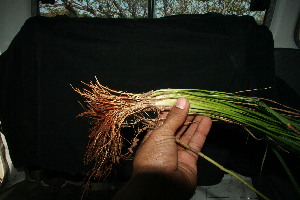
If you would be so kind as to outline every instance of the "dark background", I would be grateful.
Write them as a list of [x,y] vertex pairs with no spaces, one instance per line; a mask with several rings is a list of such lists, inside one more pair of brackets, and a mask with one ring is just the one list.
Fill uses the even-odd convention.
[[[27,21],[8,49],[0,58],[0,118],[14,166],[18,168],[41,169],[80,175],[90,169],[82,164],[87,145],[90,125],[86,119],[75,117],[84,110],[78,102],[84,100],[69,86],[84,88],[82,82],[94,81],[96,76],[102,84],[114,89],[137,93],[166,88],[193,88],[231,92],[272,87],[272,89],[245,93],[243,95],[271,98],[295,107],[299,106],[297,93],[282,80],[275,75],[274,54],[272,35],[266,27],[256,24],[252,17],[227,16],[212,14],[204,15],[186,15],[154,19],[81,19],[62,17],[51,18],[35,17]],[[265,142],[256,140],[248,135],[242,128],[222,123],[214,123],[213,127],[203,151],[225,166],[241,174],[253,177],[259,175],[260,164],[265,148]],[[199,159],[201,176],[198,185],[216,184],[221,180],[223,173]],[[131,163],[123,162],[116,169],[109,180],[116,181],[129,179]],[[270,163],[276,162],[270,154]],[[130,130],[125,132],[130,138]]]

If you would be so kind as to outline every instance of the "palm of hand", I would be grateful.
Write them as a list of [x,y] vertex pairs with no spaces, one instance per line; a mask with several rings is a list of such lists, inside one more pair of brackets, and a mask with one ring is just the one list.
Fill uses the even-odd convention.
[[175,139],[180,139],[180,141],[187,144],[193,148],[200,151],[205,141],[207,135],[211,126],[211,122],[210,118],[199,116],[187,116],[188,110],[188,106],[184,109],[173,108],[170,113],[163,113],[159,118],[163,118],[168,115],[165,121],[162,121],[157,128],[147,133],[136,154],[134,161],[134,173],[151,172],[156,172],[169,175],[180,182],[190,185],[190,187],[196,187],[197,175],[197,162],[198,156],[195,154],[179,146],[175,143]]

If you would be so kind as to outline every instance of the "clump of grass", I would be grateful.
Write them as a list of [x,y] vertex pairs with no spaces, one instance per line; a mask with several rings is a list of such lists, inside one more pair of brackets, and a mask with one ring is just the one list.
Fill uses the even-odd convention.
[[[240,125],[244,128],[252,135],[250,129],[258,130],[259,137],[272,144],[273,147],[298,154],[300,153],[300,111],[279,104],[274,101],[252,97],[241,96],[236,94],[214,91],[194,89],[162,89],[141,94],[137,94],[113,90],[100,84],[96,78],[96,82],[84,83],[89,89],[73,89],[85,98],[85,111],[78,116],[89,117],[94,125],[90,132],[90,140],[85,158],[85,163],[94,162],[94,167],[87,176],[100,180],[105,179],[111,170],[114,164],[119,163],[120,159],[126,158],[126,154],[122,153],[122,149],[124,137],[121,133],[122,126],[132,126],[139,123],[142,124],[141,130],[151,129],[155,126],[158,114],[162,111],[170,109],[180,96],[188,98],[190,105],[189,114],[208,116],[215,120],[219,120]],[[152,118],[147,114],[150,110],[156,112],[156,117]],[[276,108],[269,107],[265,102],[275,104]],[[131,143],[133,147],[137,142],[136,135]],[[140,134],[138,130],[136,134]]]

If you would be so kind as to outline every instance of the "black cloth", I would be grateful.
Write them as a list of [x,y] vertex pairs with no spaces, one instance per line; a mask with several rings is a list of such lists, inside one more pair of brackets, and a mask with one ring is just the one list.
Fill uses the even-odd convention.
[[280,78],[285,81],[290,88],[295,90],[293,91],[298,94],[299,97],[300,93],[300,87],[299,83],[298,78],[300,75],[300,49],[290,49],[278,48],[274,50],[275,66],[275,70],[276,76]]
[[83,195],[83,191],[82,187],[77,185],[73,185],[68,183],[61,187],[57,186],[48,186],[38,181],[32,181],[26,180],[21,182],[20,182],[15,185],[4,192],[0,196],[0,200],[41,200],[39,199],[48,200],[83,200],[81,199],[90,200],[99,200],[97,199],[106,200],[111,200],[117,190],[116,188],[110,190],[105,188],[100,190],[91,190]]
[[[165,88],[194,88],[232,92],[274,86],[274,73],[273,42],[272,35],[266,27],[256,24],[252,17],[227,16],[207,14],[203,15],[186,16],[156,19],[93,19],[89,18],[81,19],[62,17],[51,18],[35,17],[28,19],[7,50],[0,56],[0,118],[8,145],[13,163],[16,167],[38,166],[48,169],[79,173],[86,170],[82,162],[88,141],[88,135],[89,123],[84,119],[75,117],[84,110],[77,102],[83,100],[70,86],[82,88],[80,81],[90,82],[96,75],[101,83],[113,89],[131,92],[146,92],[150,90]],[[224,135],[218,142],[226,142]],[[254,91],[250,96],[257,96]]]
[[275,63],[276,85],[277,96],[277,100],[282,103],[298,109],[300,109],[300,87],[299,83],[300,71],[300,49],[293,49],[277,48],[274,52]]

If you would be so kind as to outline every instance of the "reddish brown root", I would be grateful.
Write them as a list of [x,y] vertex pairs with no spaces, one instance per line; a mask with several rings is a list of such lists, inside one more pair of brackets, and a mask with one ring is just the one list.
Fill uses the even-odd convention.
[[[98,181],[102,181],[108,176],[114,165],[119,163],[121,158],[125,158],[132,152],[132,148],[137,145],[137,140],[136,135],[132,137],[135,138],[130,143],[129,153],[122,153],[123,141],[123,137],[121,134],[121,129],[124,125],[131,126],[138,123],[142,123],[142,127],[140,130],[149,128],[154,125],[146,121],[148,111],[154,111],[158,114],[158,108],[155,107],[152,99],[146,97],[150,94],[134,94],[112,90],[102,85],[96,79],[96,84],[90,83],[83,83],[89,88],[81,90],[74,87],[75,91],[85,98],[86,107],[84,112],[79,115],[80,116],[90,118],[93,126],[90,131],[89,139],[90,139],[85,156],[84,161],[85,164],[94,163],[93,168],[88,172],[87,176],[91,179],[97,179]],[[131,123],[126,123],[126,120],[130,115]],[[138,130],[136,134],[141,133]]]

